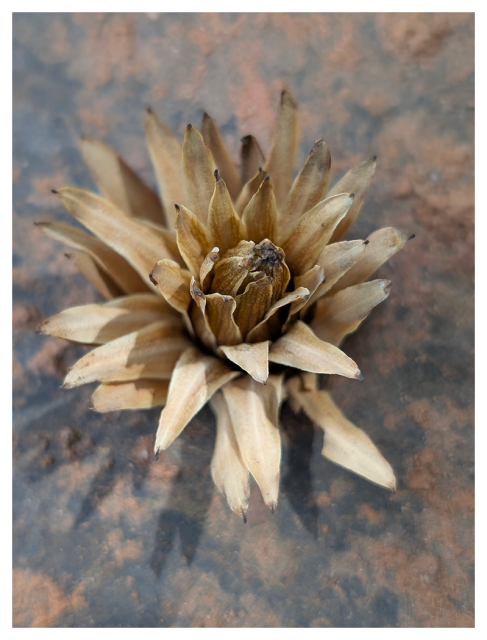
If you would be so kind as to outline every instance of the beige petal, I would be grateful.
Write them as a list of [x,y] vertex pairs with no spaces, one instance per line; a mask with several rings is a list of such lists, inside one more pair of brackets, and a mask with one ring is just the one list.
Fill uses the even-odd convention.
[[97,264],[124,293],[147,292],[148,286],[127,262],[124,258],[107,246],[104,242],[82,230],[63,223],[42,223],[35,223],[46,235],[86,254]]
[[248,274],[252,261],[238,256],[233,256],[224,258],[217,262],[214,268],[214,276],[211,285],[210,291],[214,293],[220,293],[224,295],[236,296],[238,290],[241,285]]
[[145,131],[147,142],[154,169],[156,175],[169,229],[174,229],[175,217],[174,203],[184,202],[184,196],[182,174],[182,152],[180,144],[172,133],[157,117],[149,108],[146,117]]
[[[300,287],[306,288],[309,292],[309,298],[315,293],[319,286],[325,282],[325,275],[323,267],[316,265],[301,276],[296,276],[294,279],[294,285],[299,288]],[[303,298],[292,303],[291,305],[289,317],[291,317],[302,309],[307,304],[307,299]]]
[[304,308],[307,309],[332,288],[335,283],[359,260],[367,244],[367,241],[355,240],[354,241],[342,242],[327,245],[321,254],[318,259],[318,264],[323,267],[326,279],[324,283],[319,286],[306,304]]
[[297,392],[291,385],[289,389],[292,396],[297,399],[301,408],[307,413],[310,418],[324,430],[324,443],[322,451],[322,455],[337,464],[379,485],[394,491],[396,490],[396,481],[393,470],[377,448],[366,434],[347,419],[333,401],[329,393],[325,391],[307,391]]
[[143,380],[101,384],[95,391],[91,399],[95,411],[102,413],[113,411],[132,409],[147,409],[165,405],[169,383],[168,380]]
[[82,155],[96,183],[104,197],[122,211],[131,216],[146,218],[162,223],[164,219],[164,213],[158,197],[134,172],[112,148],[100,141],[89,137],[83,137],[80,142]]
[[303,274],[317,263],[317,259],[330,238],[337,224],[343,219],[353,202],[353,198],[345,194],[341,194],[322,201],[301,217],[285,241],[281,244],[286,256],[286,261],[292,271],[297,275]]
[[336,347],[319,339],[307,325],[300,321],[296,321],[288,331],[272,345],[269,355],[269,361],[316,373],[341,375],[350,378],[360,378],[361,374],[355,362]]
[[237,307],[234,316],[235,321],[244,336],[262,320],[271,304],[272,294],[272,283],[270,277],[266,276],[260,280],[248,284],[244,293],[236,297]]
[[240,153],[241,161],[242,184],[247,184],[263,166],[265,162],[265,157],[258,142],[251,134],[241,139],[242,144]]
[[242,186],[240,176],[225,146],[217,128],[211,117],[206,112],[203,117],[201,128],[201,134],[206,145],[210,150],[217,168],[222,177],[227,185],[230,194],[233,200],[237,198]]
[[206,146],[201,135],[192,125],[187,125],[183,146],[183,181],[186,197],[184,201],[188,207],[196,216],[201,222],[206,223],[208,218],[208,207],[214,191],[214,175],[215,167],[212,155],[210,151]]
[[278,426],[278,394],[270,376],[269,383],[265,386],[246,375],[241,378],[225,385],[222,390],[227,402],[232,423],[241,455],[245,464],[254,477],[261,490],[266,505],[273,511],[277,508],[279,485],[281,450],[280,436]]
[[263,180],[267,177],[267,173],[260,168],[256,173],[244,186],[241,192],[235,205],[235,209],[238,215],[242,215],[245,208],[248,204],[253,196],[257,191]]
[[269,353],[269,341],[252,344],[238,344],[234,346],[221,346],[221,349],[228,359],[236,364],[254,378],[253,379],[262,384],[266,384],[269,373],[268,357]]
[[280,222],[287,228],[290,223],[294,225],[301,216],[325,198],[328,189],[330,178],[331,155],[327,145],[323,140],[317,140],[313,146],[304,166],[296,178],[290,191],[286,199],[280,218]]
[[258,243],[267,238],[272,241],[276,241],[276,206],[272,182],[268,176],[261,184],[257,192],[252,198],[244,210],[242,218],[246,228],[248,239]]
[[248,508],[250,491],[249,480],[249,472],[243,461],[240,453],[230,417],[227,404],[221,392],[217,391],[211,398],[210,405],[216,417],[216,440],[211,465],[211,474],[216,486],[226,499],[232,511],[242,516],[245,523]]
[[288,91],[284,90],[281,94],[280,104],[275,132],[271,151],[265,164],[264,168],[271,177],[273,181],[275,194],[278,206],[283,203],[291,186],[295,154],[297,149],[298,139],[298,116],[297,105],[294,99]]
[[343,178],[336,183],[329,193],[329,197],[343,193],[354,193],[355,197],[353,203],[348,212],[346,217],[340,222],[335,230],[331,239],[332,243],[337,242],[341,239],[354,223],[359,213],[366,196],[369,187],[376,168],[376,156],[360,163],[349,171]]
[[117,285],[113,281],[97,264],[89,255],[81,251],[76,251],[64,254],[75,266],[82,275],[97,288],[98,291],[107,299],[112,299],[119,296],[123,293]]
[[210,250],[210,243],[207,231],[205,227],[192,212],[181,205],[176,205],[177,214],[176,223],[177,243],[179,251],[192,275],[199,278],[200,274],[200,269],[205,258]]
[[95,381],[106,382],[133,380],[144,378],[169,379],[175,364],[182,351],[192,343],[183,332],[174,326],[174,322],[170,319],[156,322],[140,330],[123,336],[93,350],[83,357],[69,370],[64,382],[64,388],[71,388]]
[[195,279],[193,277],[190,284],[190,294],[196,304],[191,306],[190,314],[192,323],[197,336],[205,347],[212,351],[216,351],[217,347],[216,337],[211,327],[206,309],[206,302],[207,298],[203,292],[197,287]]
[[140,329],[156,321],[171,316],[175,319],[175,327],[180,319],[175,315],[172,309],[161,297],[148,293],[122,297],[104,304],[90,304],[67,309],[45,320],[39,327],[39,333],[77,342],[89,344],[104,344],[124,335]]
[[169,258],[179,264],[182,268],[186,268],[186,264],[181,256],[177,242],[177,237],[175,231],[170,230],[150,220],[140,219],[139,221],[150,230],[151,233],[156,235],[166,247],[168,252]]
[[165,259],[158,262],[153,268],[150,274],[150,279],[153,284],[172,307],[183,314],[187,312],[191,301],[191,297],[189,288],[191,279],[191,275],[188,271],[181,269],[175,262]]
[[126,259],[138,273],[144,282],[148,281],[148,275],[151,271],[154,264],[163,258],[171,258],[171,254],[164,242],[145,225],[141,222],[124,214],[108,202],[93,194],[82,190],[69,187],[64,187],[56,191],[56,193],[73,216],[106,244]]
[[347,334],[354,332],[374,307],[388,297],[391,284],[388,280],[375,280],[362,284],[353,286],[338,292],[332,296],[323,297],[317,301],[315,316],[311,324],[313,330],[319,338],[334,345],[338,346]]
[[218,171],[214,173],[216,180],[214,188],[214,192],[209,206],[208,225],[214,244],[218,246],[223,255],[229,249],[236,247],[245,235],[244,226],[234,210],[230,195],[223,179],[219,177]]
[[399,250],[403,247],[408,239],[406,235],[394,228],[382,228],[371,234],[367,239],[368,244],[365,250],[356,263],[343,275],[330,292],[333,293],[356,284],[360,284],[366,281],[376,270]]
[[219,247],[214,247],[211,252],[208,253],[200,267],[199,280],[201,289],[206,293],[208,290],[211,282],[213,266],[217,263],[220,257],[219,251]]
[[286,294],[271,306],[260,323],[249,332],[246,338],[246,342],[250,342],[252,343],[264,341],[272,337],[272,328],[269,321],[279,309],[285,306],[301,300],[306,301],[309,297],[309,290],[302,287],[300,287],[295,290]]
[[187,424],[206,403],[217,390],[225,384],[239,375],[238,371],[233,371],[219,359],[205,355],[194,347],[183,352],[176,364],[171,378],[166,405],[161,414],[154,449],[156,453],[167,448],[181,432]]
[[233,316],[236,308],[236,300],[232,297],[215,293],[206,296],[206,307],[209,323],[219,345],[235,345],[241,343],[243,339],[241,332],[236,324]]

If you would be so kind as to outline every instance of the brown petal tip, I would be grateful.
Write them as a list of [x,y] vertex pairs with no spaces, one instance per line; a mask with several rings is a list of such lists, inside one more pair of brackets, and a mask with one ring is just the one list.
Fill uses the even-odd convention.
[[149,279],[154,286],[156,286],[158,285],[158,281],[153,277],[152,273],[149,274]]
[[357,378],[360,382],[364,380],[364,378],[361,372],[359,372],[359,374]]
[[377,156],[373,156],[371,159],[372,162],[376,162],[377,160]]
[[412,234],[412,235],[408,237],[408,240],[414,239],[416,236],[416,234]]
[[219,175],[218,169],[215,169],[214,174],[215,180],[218,182],[220,180],[220,176]]
[[369,240],[365,240],[363,244],[366,245],[368,245],[370,241]]
[[354,199],[355,195],[354,193],[350,193],[349,196],[352,200]]
[[240,514],[242,515],[243,520],[244,524],[247,524],[247,518],[245,513]]
[[159,451],[156,451],[154,457],[154,462],[157,462],[159,459]]
[[192,124],[188,124],[186,128],[187,131],[191,131],[193,127]]
[[58,195],[59,192],[57,190],[53,189],[52,188],[51,192],[56,195]]

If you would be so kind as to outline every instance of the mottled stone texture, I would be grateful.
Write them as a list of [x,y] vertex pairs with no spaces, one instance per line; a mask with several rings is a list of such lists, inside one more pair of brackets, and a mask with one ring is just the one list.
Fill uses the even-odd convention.
[[[18,14],[14,15],[14,257],[14,615],[14,626],[419,627],[470,627],[474,626],[473,309],[474,18],[472,14],[209,14],[131,15]],[[362,383],[334,377],[330,385],[347,416],[368,432],[396,469],[398,492],[392,495],[321,458],[322,433],[285,406],[282,413],[283,451],[280,503],[274,516],[266,508],[254,483],[246,527],[212,486],[209,468],[214,437],[214,420],[208,408],[199,414],[156,465],[151,459],[158,411],[99,415],[88,410],[92,388],[60,390],[63,374],[86,349],[33,333],[40,320],[68,306],[101,299],[63,256],[64,248],[41,235],[33,225],[35,220],[69,219],[50,189],[64,185],[95,188],[76,147],[79,134],[98,136],[114,146],[151,185],[154,181],[143,137],[144,108],[149,105],[180,135],[188,121],[198,125],[204,109],[214,116],[236,158],[240,136],[253,132],[268,151],[279,91],[286,86],[298,97],[301,137],[296,169],[319,136],[331,147],[334,179],[362,159],[378,154],[378,171],[352,237],[364,237],[378,227],[391,224],[417,236],[379,272],[394,283],[391,295],[344,346],[365,375]]]

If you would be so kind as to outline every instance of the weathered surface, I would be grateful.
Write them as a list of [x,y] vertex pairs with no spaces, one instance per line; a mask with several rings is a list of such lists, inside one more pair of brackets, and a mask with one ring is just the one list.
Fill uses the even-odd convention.
[[[14,626],[211,626],[470,627],[474,625],[473,486],[473,15],[449,14],[327,14],[83,15],[15,14],[14,19],[14,486]],[[94,188],[76,147],[81,133],[110,142],[148,182],[155,183],[143,137],[144,108],[149,104],[180,135],[189,121],[198,126],[204,109],[212,115],[237,158],[239,137],[253,132],[267,153],[280,89],[285,85],[297,96],[302,121],[297,171],[315,140],[323,136],[332,151],[332,182],[357,161],[378,154],[378,169],[352,238],[365,237],[380,225],[396,226],[417,236],[378,273],[394,283],[390,297],[343,346],[364,373],[364,383],[335,378],[330,385],[345,414],[372,437],[396,470],[399,491],[393,495],[332,465],[321,457],[322,433],[285,407],[282,414],[284,446],[279,507],[272,516],[254,483],[247,525],[232,513],[212,485],[210,467],[215,425],[209,409],[204,409],[156,464],[151,455],[159,411],[99,415],[88,410],[91,388],[59,390],[65,371],[86,349],[33,333],[40,320],[70,305],[94,302],[100,297],[63,256],[64,250],[33,227],[36,220],[69,218],[49,190],[66,184]]]

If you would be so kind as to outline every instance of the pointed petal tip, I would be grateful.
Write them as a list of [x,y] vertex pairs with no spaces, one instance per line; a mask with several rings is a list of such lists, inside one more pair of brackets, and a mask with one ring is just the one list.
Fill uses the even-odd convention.
[[56,189],[51,189],[51,192],[56,195],[59,195],[59,191],[55,190]]
[[219,182],[221,178],[220,177],[218,169],[215,169],[214,174],[214,175],[216,182]]
[[159,459],[159,451],[158,449],[155,453],[154,458],[154,462],[157,462]]
[[359,371],[357,378],[360,382],[364,380],[364,378],[361,372]]
[[365,240],[363,243],[364,245],[368,245],[370,241],[369,240]]
[[416,234],[413,234],[409,236],[407,240],[410,240],[415,238],[416,236]]
[[149,277],[150,282],[155,286],[159,285],[158,284],[158,281],[153,277],[152,273],[149,273],[148,277]]
[[355,195],[354,193],[350,193],[349,196],[352,200],[354,199]]
[[244,524],[247,524],[247,518],[245,513],[240,514],[242,515],[242,517]]

